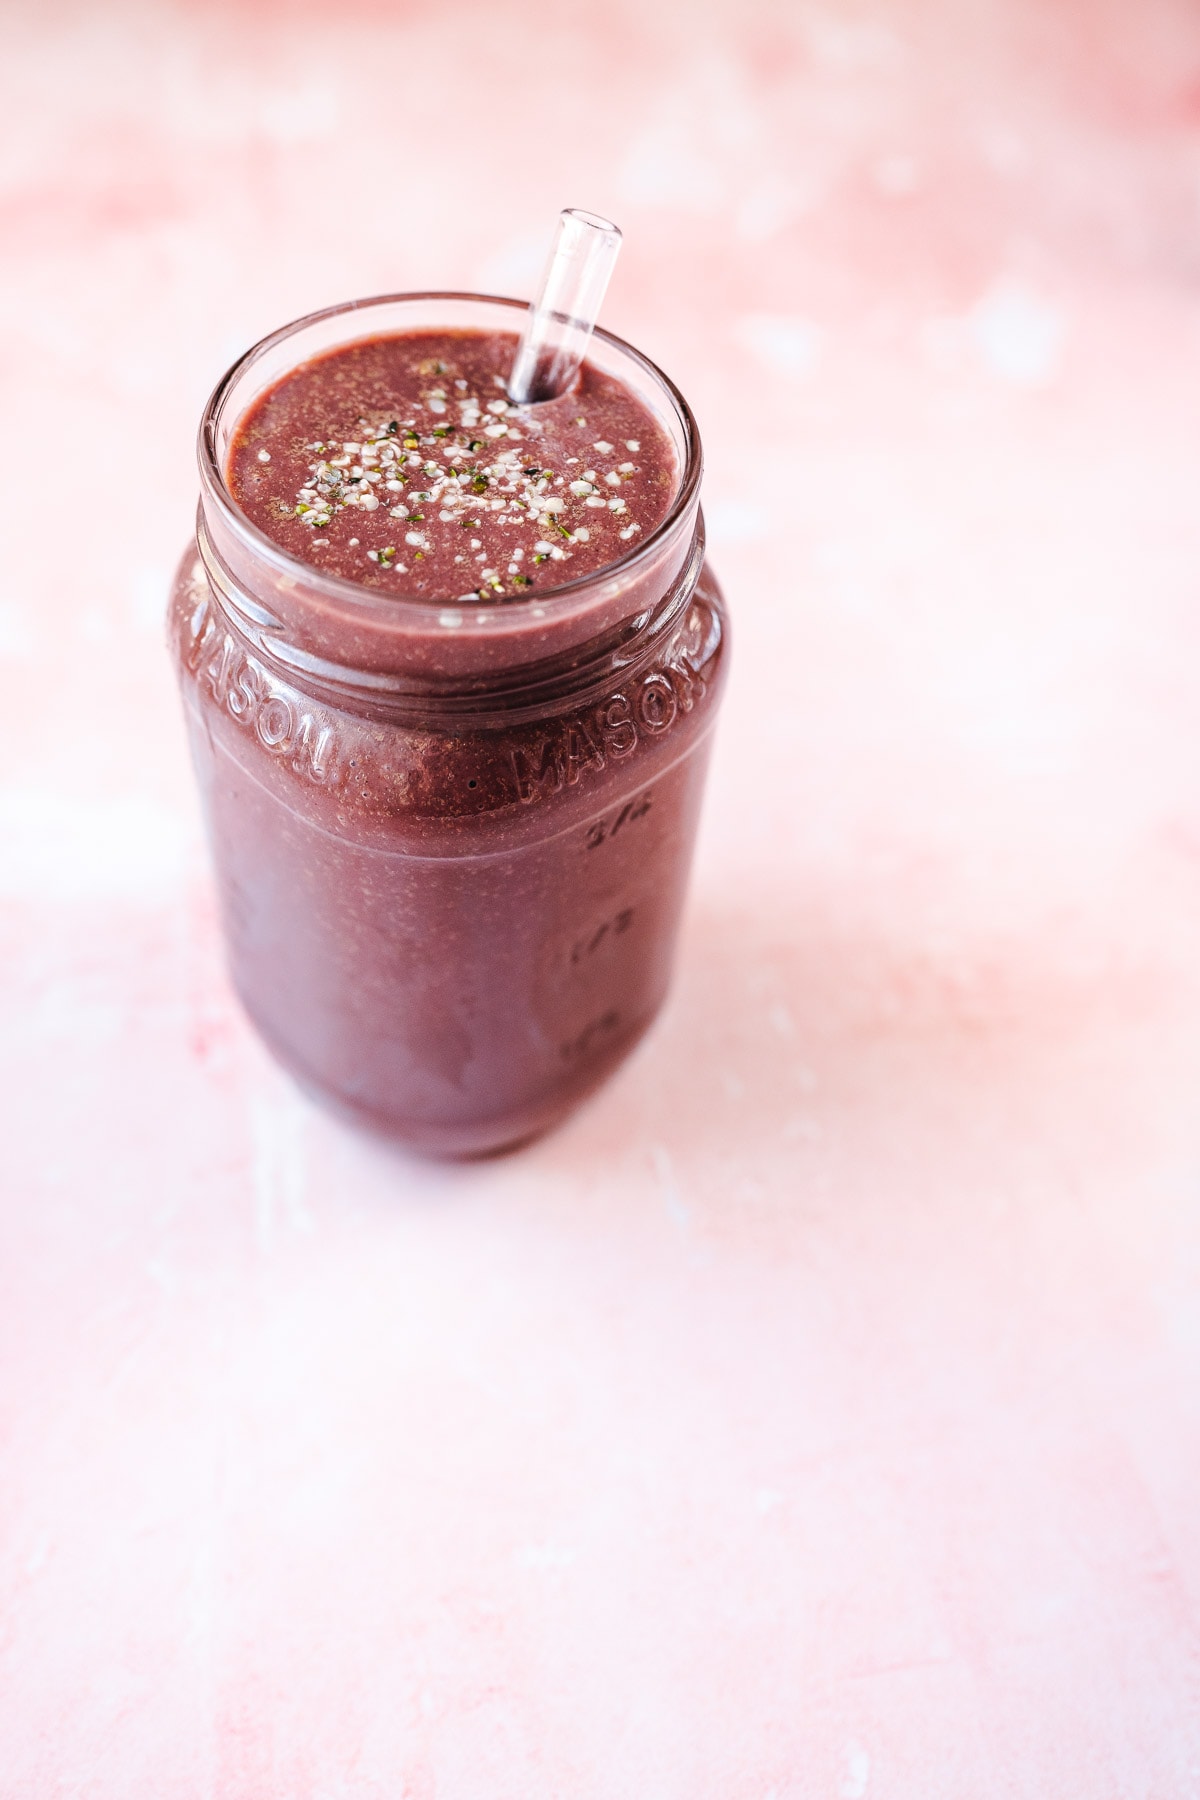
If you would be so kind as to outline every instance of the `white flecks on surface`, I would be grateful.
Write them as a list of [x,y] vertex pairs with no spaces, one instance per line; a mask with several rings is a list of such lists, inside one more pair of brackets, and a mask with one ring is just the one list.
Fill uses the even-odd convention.
[[[0,603],[0,657],[23,658],[32,655],[36,644],[35,636],[31,624],[30,609],[14,599],[2,599]],[[159,590],[159,614],[162,610],[164,590]]]
[[39,1047],[69,1049],[72,1054],[92,1055],[119,1044],[132,1025],[134,1009],[126,992],[115,993],[76,971],[39,972],[28,984],[20,1006],[0,1011],[0,1055],[24,1057]]
[[656,1178],[659,1184],[662,1200],[668,1217],[679,1230],[686,1230],[689,1222],[689,1210],[681,1196],[673,1161],[667,1147],[659,1143],[650,1148],[650,1160]]
[[0,899],[76,903],[109,900],[150,907],[160,905],[180,892],[188,877],[203,866],[192,815],[173,813],[160,802],[140,794],[90,798],[85,795],[23,788],[0,790]]
[[24,1566],[27,1577],[33,1579],[39,1575],[49,1562],[54,1550],[54,1541],[50,1534],[44,1532],[39,1534],[26,1556]]
[[547,253],[547,239],[545,230],[531,228],[507,240],[476,265],[475,274],[478,291],[485,293],[528,295],[532,293],[541,274]]
[[746,313],[734,326],[734,338],[754,357],[760,369],[776,376],[807,376],[818,366],[824,341],[824,332],[820,326],[800,313]]
[[144,631],[159,633],[163,631],[167,600],[172,572],[166,564],[149,563],[136,566],[131,576],[130,593],[130,613],[136,625]]
[[1037,386],[1046,383],[1056,374],[1065,333],[1065,321],[1060,310],[1017,283],[1005,281],[989,290],[970,313],[968,322],[972,338],[989,372],[1015,384]]
[[550,1542],[526,1545],[517,1551],[515,1560],[520,1568],[531,1571],[548,1572],[570,1569],[578,1560],[578,1551],[573,1547]]
[[715,548],[758,541],[766,537],[769,525],[769,516],[766,508],[756,502],[727,497],[718,497],[705,507],[705,522],[708,536]]
[[794,1038],[796,1031],[795,1023],[789,1010],[782,1002],[778,1001],[772,1004],[769,1014],[770,1023],[777,1035],[786,1038]]
[[812,320],[800,314],[749,313],[737,321],[733,331],[737,342],[752,354],[762,368],[774,375],[801,377],[810,375],[818,364],[824,340],[824,331]]
[[[342,117],[341,99],[337,86],[330,81],[313,78],[301,82],[293,87],[261,90],[254,86],[254,125],[273,143],[286,148],[327,142],[336,134]],[[220,90],[224,95],[229,89],[224,82]]]
[[698,149],[685,117],[675,116],[648,123],[637,132],[625,156],[621,170],[621,191],[628,200],[642,207],[674,207],[702,215],[716,211],[722,203],[729,178],[716,157]]
[[734,229],[739,239],[751,244],[766,243],[783,231],[796,219],[812,211],[822,196],[822,186],[811,171],[789,169],[785,177],[776,169],[747,182],[739,195],[734,218]]
[[253,1148],[252,1176],[254,1189],[256,1238],[263,1255],[272,1253],[281,1232],[311,1232],[315,1222],[306,1204],[307,1174],[305,1134],[310,1105],[281,1071],[266,1070],[263,1084],[248,1097]]
[[1062,310],[1019,282],[1007,278],[993,284],[965,314],[936,316],[926,320],[920,328],[920,343],[929,366],[949,374],[960,374],[976,366],[999,380],[1017,387],[1040,388],[1052,381],[1059,372],[1068,323]]
[[847,1747],[845,1754],[844,1771],[839,1790],[841,1800],[865,1800],[870,1788],[871,1758],[866,1749],[859,1744],[853,1743]]

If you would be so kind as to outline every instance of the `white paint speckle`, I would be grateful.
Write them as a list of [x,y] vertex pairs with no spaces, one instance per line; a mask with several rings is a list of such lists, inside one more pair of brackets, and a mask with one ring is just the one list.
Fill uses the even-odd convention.
[[656,1143],[650,1150],[650,1160],[661,1188],[665,1209],[670,1220],[679,1230],[686,1230],[690,1222],[689,1210],[680,1195],[671,1156],[666,1147]]
[[969,314],[967,324],[972,339],[988,370],[1002,379],[1020,385],[1042,385],[1056,374],[1065,327],[1061,312],[1015,283],[1002,282],[989,291]]
[[271,1076],[269,1088],[252,1096],[250,1106],[256,1234],[261,1253],[270,1255],[279,1231],[310,1232],[314,1221],[305,1204],[307,1165],[304,1131],[308,1105],[286,1078]]
[[798,377],[808,376],[817,365],[823,344],[823,334],[819,326],[803,315],[747,314],[737,322],[734,328],[735,339],[770,373]]
[[[15,600],[0,601],[0,657],[23,658],[32,655],[35,647],[35,638],[31,625],[32,607],[27,612]],[[159,592],[159,619],[165,609],[164,591]]]
[[705,510],[705,521],[709,540],[715,547],[762,540],[768,533],[768,515],[766,509],[757,503],[730,498],[717,500]]
[[144,795],[88,796],[25,788],[0,791],[0,898],[40,903],[79,903],[107,900],[152,907],[178,894],[200,856],[193,813],[173,811],[161,802]]
[[865,1800],[870,1784],[871,1760],[867,1750],[857,1743],[848,1745],[845,1753],[843,1777],[839,1789],[841,1800]]
[[787,1008],[781,1002],[777,1002],[771,1007],[769,1016],[771,1025],[780,1036],[787,1038],[794,1036],[795,1032],[794,1022]]
[[290,89],[261,93],[257,82],[250,89],[258,98],[256,121],[259,131],[273,142],[288,147],[327,140],[334,137],[341,119],[340,98],[335,84],[313,80]]
[[25,1560],[25,1569],[28,1577],[33,1578],[39,1574],[49,1561],[54,1549],[54,1541],[47,1532],[41,1532],[35,1540]]
[[519,1567],[537,1571],[553,1571],[568,1568],[577,1561],[578,1552],[572,1547],[550,1543],[525,1545],[515,1555]]

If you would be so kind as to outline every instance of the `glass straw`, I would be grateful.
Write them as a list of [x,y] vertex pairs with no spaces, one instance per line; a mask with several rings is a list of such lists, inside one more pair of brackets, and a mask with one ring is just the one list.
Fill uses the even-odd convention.
[[555,239],[536,299],[531,304],[508,384],[508,398],[515,404],[539,403],[566,392],[583,360],[621,244],[621,232],[614,224],[595,214],[572,208],[561,211]]

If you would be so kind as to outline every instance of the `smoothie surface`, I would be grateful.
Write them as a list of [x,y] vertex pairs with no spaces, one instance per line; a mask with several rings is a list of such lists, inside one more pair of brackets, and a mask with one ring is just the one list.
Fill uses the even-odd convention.
[[679,468],[673,445],[649,411],[624,385],[586,361],[568,394],[534,406],[511,406],[503,389],[518,343],[515,334],[440,331],[383,336],[336,349],[297,367],[261,396],[240,424],[228,455],[227,480],[232,496],[253,524],[293,556],[326,572],[385,593],[431,601],[519,600],[585,576],[620,560],[663,521],[679,486]]

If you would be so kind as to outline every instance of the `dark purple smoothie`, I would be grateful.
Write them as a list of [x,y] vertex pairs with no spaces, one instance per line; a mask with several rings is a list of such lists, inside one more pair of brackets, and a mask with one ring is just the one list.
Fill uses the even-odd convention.
[[206,804],[233,980],[270,1047],[307,1087],[351,1114],[426,1150],[463,1154],[510,1145],[556,1121],[619,1062],[652,1019],[666,991],[724,664],[724,604],[705,569],[696,507],[698,452],[689,415],[646,404],[663,379],[613,339],[566,397],[535,407],[510,409],[502,394],[514,333],[427,328],[375,334],[304,357],[243,402],[232,376],[210,406],[198,546],[179,569],[172,618],[195,759]]
[[518,598],[583,577],[621,559],[638,536],[652,534],[668,512],[680,475],[668,436],[626,387],[586,363],[568,394],[536,406],[514,407],[505,398],[504,381],[516,351],[515,334],[406,334],[355,344],[303,365],[265,395],[237,433],[228,468],[229,489],[252,522],[294,556],[332,574],[390,595],[471,602]]

